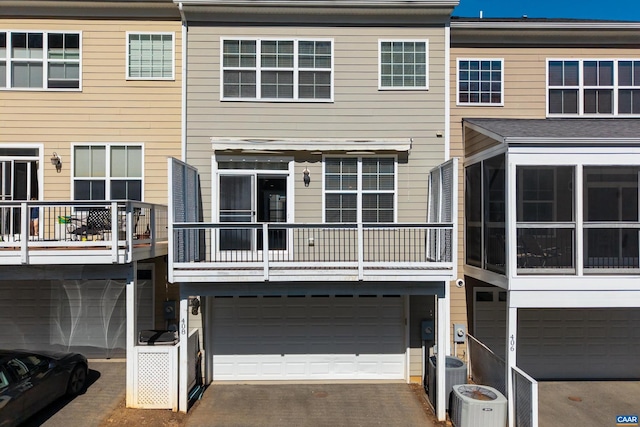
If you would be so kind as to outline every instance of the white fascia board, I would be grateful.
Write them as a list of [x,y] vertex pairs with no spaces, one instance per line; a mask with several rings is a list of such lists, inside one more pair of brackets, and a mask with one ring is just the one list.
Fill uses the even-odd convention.
[[374,7],[397,6],[427,7],[432,8],[447,7],[454,8],[459,4],[459,0],[356,0],[172,0],[177,4],[181,3],[186,6],[193,6],[197,5],[210,6],[214,6],[218,5],[225,6],[241,6],[245,5],[256,6],[271,6],[316,7],[320,6],[341,7]]
[[[561,138],[537,137],[504,137],[503,140],[508,146],[519,145],[538,145],[542,144],[559,145],[570,145],[574,144],[600,146],[619,145],[640,145],[640,138],[583,138],[579,137]],[[483,132],[482,133],[487,134],[487,132]]]
[[509,291],[509,305],[513,308],[617,308],[640,307],[640,291],[635,290],[623,291],[593,291],[577,290],[575,291],[549,291],[545,292],[535,291]]
[[317,139],[269,139],[247,138],[230,139],[218,138],[211,138],[212,146],[215,151],[232,150],[255,151],[310,151],[325,152],[334,151],[347,152],[351,151],[358,152],[392,151],[399,152],[410,152],[412,141],[410,138],[396,139],[372,140]]
[[492,132],[488,130],[483,127],[468,122],[463,120],[463,124],[465,128],[468,128],[484,135],[504,144],[506,139],[505,137],[496,133]]
[[606,22],[594,21],[590,22],[586,21],[572,22],[554,22],[534,21],[526,22],[517,20],[511,21],[491,21],[489,18],[486,22],[478,21],[451,21],[451,25],[452,29],[460,28],[475,29],[517,29],[521,30],[528,29],[582,29],[591,30],[614,29],[640,29],[640,22]]

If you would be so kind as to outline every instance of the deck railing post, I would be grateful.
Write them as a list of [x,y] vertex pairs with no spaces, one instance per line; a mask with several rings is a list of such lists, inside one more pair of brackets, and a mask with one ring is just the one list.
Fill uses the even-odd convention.
[[21,202],[20,216],[21,214],[20,220],[21,228],[20,232],[21,246],[21,264],[28,264],[28,244],[30,236],[30,214],[29,209],[26,202]]
[[363,267],[364,259],[364,239],[363,224],[359,222],[357,227],[358,249],[358,278],[361,282],[364,278],[364,265]]
[[262,253],[263,257],[264,269],[264,280],[267,281],[269,280],[269,256],[268,233],[268,223],[263,223],[262,227],[263,245]]

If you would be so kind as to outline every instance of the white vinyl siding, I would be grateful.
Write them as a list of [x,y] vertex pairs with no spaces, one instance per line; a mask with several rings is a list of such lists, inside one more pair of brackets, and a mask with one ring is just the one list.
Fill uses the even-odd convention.
[[331,101],[333,97],[333,42],[327,39],[309,40],[285,39],[222,39],[222,100],[276,100],[299,101]]
[[76,32],[0,31],[0,88],[17,89],[21,90],[32,89],[81,89],[81,34]]
[[458,77],[458,87],[457,105],[488,105],[499,106],[503,105],[503,94],[504,82],[503,59],[458,59],[457,63]]
[[382,223],[395,222],[396,165],[394,157],[366,157],[362,158],[350,157],[326,157],[325,162],[324,180],[325,192],[325,207],[324,214],[326,222],[353,222]]
[[619,116],[624,117],[640,115],[640,61],[634,60],[602,59],[547,59],[547,106],[548,116],[577,116],[604,117]]
[[379,40],[379,89],[428,89],[428,40]]
[[127,79],[152,80],[170,80],[174,79],[174,63],[175,59],[174,48],[174,40],[173,33],[127,33]]

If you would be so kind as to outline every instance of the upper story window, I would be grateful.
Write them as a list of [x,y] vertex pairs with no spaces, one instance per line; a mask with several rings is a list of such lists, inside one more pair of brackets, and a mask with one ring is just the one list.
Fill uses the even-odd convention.
[[503,59],[458,59],[458,94],[457,101],[458,105],[503,105]]
[[327,157],[325,161],[324,181],[325,197],[325,221],[333,223],[340,222],[390,223],[395,221],[396,165],[394,157],[367,157],[363,158],[349,157]]
[[170,80],[174,79],[174,42],[173,33],[127,33],[127,79],[152,80]]
[[0,31],[0,88],[15,89],[80,89],[81,59],[81,40],[80,33],[66,32],[40,32]]
[[428,67],[427,58],[428,40],[411,40],[405,41],[379,40],[380,61],[379,84],[379,89],[428,89]]
[[142,147],[138,145],[79,145],[74,147],[74,166],[73,170],[74,188],[74,200],[142,200],[142,188],[143,166]]
[[628,60],[548,60],[548,115],[566,115],[611,116],[634,115],[640,114],[640,61]]
[[333,97],[333,44],[331,40],[321,39],[308,40],[288,39],[222,39],[222,100],[257,100],[330,101]]

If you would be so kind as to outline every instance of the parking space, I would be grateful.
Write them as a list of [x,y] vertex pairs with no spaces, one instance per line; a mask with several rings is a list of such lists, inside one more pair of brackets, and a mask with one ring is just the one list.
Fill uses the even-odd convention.
[[71,400],[63,398],[52,404],[35,415],[22,425],[22,427],[35,427],[39,426],[50,427],[67,427],[81,425],[85,427],[98,427],[103,420],[118,404],[125,396],[126,372],[126,364],[124,360],[113,361],[97,360],[89,360],[89,367],[88,386],[85,393],[78,396]]
[[244,427],[248,426],[279,427],[394,426],[398,427],[433,426],[418,397],[409,385],[397,383],[335,384],[314,383],[310,384],[219,384],[213,383],[206,391],[202,399],[191,412],[187,422],[187,427]]
[[592,427],[615,426],[617,415],[640,415],[640,381],[572,381],[570,382],[539,382],[539,427],[575,426]]

